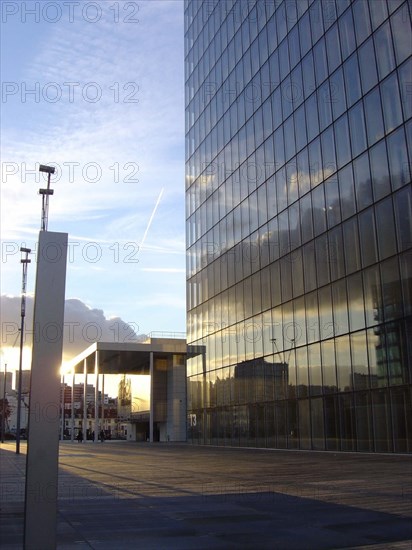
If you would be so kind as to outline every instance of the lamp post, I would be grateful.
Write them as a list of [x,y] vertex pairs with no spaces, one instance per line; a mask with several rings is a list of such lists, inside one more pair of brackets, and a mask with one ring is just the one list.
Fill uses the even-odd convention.
[[40,165],[39,170],[41,172],[47,173],[48,177],[47,188],[43,188],[39,189],[39,194],[42,195],[42,208],[41,231],[47,231],[48,219],[49,196],[54,194],[54,190],[50,188],[50,181],[51,175],[55,173],[55,167],[51,167],[44,165]]
[[6,406],[5,402],[6,396],[6,388],[7,368],[7,363],[5,363],[4,368],[4,380],[3,391],[2,412],[2,416],[1,437],[1,443],[4,443],[5,427],[6,418],[5,420],[6,409]]
[[16,451],[16,455],[20,453],[20,440],[21,418],[21,405],[22,383],[22,363],[24,339],[24,324],[26,308],[26,294],[27,272],[27,265],[32,261],[27,257],[31,253],[31,249],[25,248],[20,248],[20,251],[25,254],[25,257],[21,259],[23,273],[22,274],[22,286],[21,309],[20,345],[19,368],[18,392],[17,415]]

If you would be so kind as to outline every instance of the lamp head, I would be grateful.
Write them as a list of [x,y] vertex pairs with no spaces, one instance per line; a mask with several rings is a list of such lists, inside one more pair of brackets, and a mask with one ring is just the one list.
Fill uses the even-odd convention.
[[44,165],[40,165],[39,167],[39,171],[42,172],[44,172],[50,174],[54,174],[55,172],[55,167],[52,167]]

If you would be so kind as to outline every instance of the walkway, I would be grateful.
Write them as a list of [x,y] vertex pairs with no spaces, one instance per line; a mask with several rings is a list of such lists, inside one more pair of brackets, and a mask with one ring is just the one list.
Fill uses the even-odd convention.
[[[141,444],[126,442],[107,442],[103,444],[63,442],[60,450],[58,549],[134,550],[165,549],[237,549],[321,550],[325,549],[412,550],[412,460],[408,456],[318,453],[290,451],[193,447],[189,445]],[[22,542],[25,454],[15,455],[15,443],[0,445],[0,548],[7,550],[21,549]]]

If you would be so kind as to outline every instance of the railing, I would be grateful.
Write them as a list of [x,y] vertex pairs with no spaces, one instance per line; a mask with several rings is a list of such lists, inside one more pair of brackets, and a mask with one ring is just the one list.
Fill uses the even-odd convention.
[[159,331],[155,331],[148,334],[148,338],[163,338],[182,339],[186,339],[186,333],[184,332],[169,332]]

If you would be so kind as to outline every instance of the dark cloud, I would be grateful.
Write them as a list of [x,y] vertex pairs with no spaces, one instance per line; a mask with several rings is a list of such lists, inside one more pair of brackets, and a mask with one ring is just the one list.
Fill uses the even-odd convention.
[[[96,341],[113,342],[142,342],[147,336],[137,334],[138,326],[124,321],[119,317],[108,319],[105,315],[103,310],[89,308],[85,303],[78,299],[68,299],[65,303],[64,342],[63,353],[66,360],[73,357]],[[19,331],[21,319],[21,298],[1,295],[1,341],[2,347],[11,347],[19,345]],[[34,300],[32,296],[27,296],[26,301],[25,334],[25,345],[31,346],[33,337],[33,310]]]

